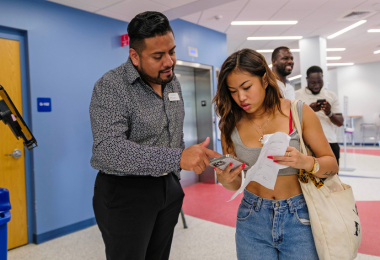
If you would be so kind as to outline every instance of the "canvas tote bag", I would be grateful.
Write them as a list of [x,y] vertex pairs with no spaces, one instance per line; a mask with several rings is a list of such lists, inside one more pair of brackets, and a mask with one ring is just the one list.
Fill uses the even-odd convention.
[[[355,259],[361,240],[361,227],[357,209],[351,186],[341,182],[339,176],[335,175],[324,180],[320,180],[312,175],[301,170],[299,176],[300,183],[308,208],[312,231],[317,252],[320,260],[334,260],[338,259],[345,260]],[[293,100],[291,106],[292,116],[297,130],[300,136],[300,149],[302,153],[308,155],[308,151],[302,137],[302,130],[298,115],[297,106],[298,100]]]

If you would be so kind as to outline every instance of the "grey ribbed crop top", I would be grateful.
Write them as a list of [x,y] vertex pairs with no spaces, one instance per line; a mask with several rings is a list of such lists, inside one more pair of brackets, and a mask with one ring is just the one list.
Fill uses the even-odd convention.
[[[236,127],[235,128],[231,135],[231,138],[234,144],[236,156],[249,164],[249,166],[243,170],[248,171],[257,161],[262,148],[261,147],[255,148],[251,148],[244,146],[241,140],[240,136]],[[295,147],[298,151],[300,148],[300,138],[298,133],[295,127],[290,135],[291,138],[289,146]],[[300,170],[290,167],[284,169],[280,169],[278,175],[292,175],[297,174]],[[297,109],[301,126],[302,124],[302,112],[303,102],[299,101],[297,105]]]

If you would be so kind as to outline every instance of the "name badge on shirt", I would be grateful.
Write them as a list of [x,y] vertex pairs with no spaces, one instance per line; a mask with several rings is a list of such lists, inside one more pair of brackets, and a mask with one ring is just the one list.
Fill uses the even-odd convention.
[[169,100],[172,101],[179,101],[180,99],[178,93],[169,93]]

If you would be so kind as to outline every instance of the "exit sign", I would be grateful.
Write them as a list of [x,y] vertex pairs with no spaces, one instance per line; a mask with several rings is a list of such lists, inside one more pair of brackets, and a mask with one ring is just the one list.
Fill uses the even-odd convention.
[[129,38],[128,34],[123,34],[125,35],[121,35],[121,47],[123,47],[129,45]]

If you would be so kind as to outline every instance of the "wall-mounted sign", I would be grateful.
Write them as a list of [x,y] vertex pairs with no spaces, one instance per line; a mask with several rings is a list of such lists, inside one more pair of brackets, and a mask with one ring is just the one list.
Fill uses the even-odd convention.
[[128,46],[129,44],[129,38],[128,34],[123,34],[125,35],[121,35],[121,47]]
[[51,98],[37,98],[37,106],[38,112],[51,112],[52,109],[51,104]]
[[188,48],[189,56],[196,57],[198,57],[198,50],[197,48],[191,47],[189,46]]

